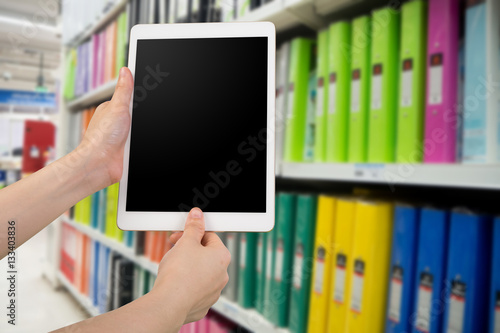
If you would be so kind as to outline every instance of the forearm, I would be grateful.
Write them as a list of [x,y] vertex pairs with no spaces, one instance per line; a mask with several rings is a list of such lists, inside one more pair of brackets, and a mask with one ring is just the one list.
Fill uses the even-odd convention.
[[16,247],[18,247],[54,220],[73,205],[83,198],[108,185],[109,179],[105,171],[105,167],[90,158],[91,146],[81,146],[76,150],[26,178],[1,190],[0,191],[0,259],[8,253],[7,242],[8,221],[15,220],[16,230]]
[[177,333],[183,324],[186,317],[185,311],[172,299],[166,299],[152,292],[120,308],[115,310],[60,329],[54,332],[61,333],[70,332],[74,333],[85,332],[107,332],[111,333],[116,332],[137,332],[160,333]]

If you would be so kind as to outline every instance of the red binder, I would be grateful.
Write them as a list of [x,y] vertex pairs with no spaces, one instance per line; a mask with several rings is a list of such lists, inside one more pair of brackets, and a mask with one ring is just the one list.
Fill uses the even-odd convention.
[[23,174],[30,174],[35,172],[44,167],[46,163],[55,153],[55,126],[50,122],[26,120],[25,122],[25,126],[23,150],[22,169]]

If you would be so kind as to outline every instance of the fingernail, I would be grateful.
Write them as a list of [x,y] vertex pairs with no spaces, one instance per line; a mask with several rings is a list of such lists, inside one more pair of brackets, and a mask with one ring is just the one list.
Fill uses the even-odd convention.
[[119,72],[119,80],[122,80],[125,75],[126,68],[124,67],[122,67]]
[[191,210],[190,214],[192,218],[201,218],[202,216],[202,212],[198,207],[197,209],[196,207]]

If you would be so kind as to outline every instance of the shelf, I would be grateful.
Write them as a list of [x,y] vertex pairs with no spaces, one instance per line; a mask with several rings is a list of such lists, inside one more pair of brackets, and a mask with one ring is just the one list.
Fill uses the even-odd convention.
[[91,26],[85,29],[66,44],[69,46],[76,46],[80,44],[109,23],[114,17],[124,9],[128,1],[126,0],[119,0],[119,1],[112,6],[113,7],[108,8],[106,12],[102,13]]
[[109,100],[112,96],[114,92],[117,81],[117,79],[116,79],[104,84],[97,88],[67,103],[67,108],[72,111],[79,110],[91,106],[95,105],[105,100]]
[[143,256],[139,256],[134,253],[133,249],[126,246],[122,243],[105,235],[98,231],[92,228],[75,222],[70,220],[68,216],[62,216],[62,221],[73,227],[84,234],[93,239],[108,247],[112,250],[119,253],[128,259],[132,261],[156,276],[158,269],[158,264],[152,262],[148,259]]
[[236,323],[253,332],[266,333],[288,333],[288,329],[278,328],[272,324],[259,313],[253,309],[244,309],[236,303],[228,300],[222,295],[217,302],[212,307],[212,309]]
[[22,157],[9,157],[5,158],[0,158],[0,169],[3,170],[20,170],[21,168],[22,161]]
[[323,180],[386,184],[391,187],[398,185],[410,185],[488,189],[500,190],[500,165],[427,164],[355,164],[307,163],[282,163],[280,176],[284,178],[314,180]]
[[58,271],[56,276],[61,283],[70,293],[85,310],[88,314],[92,316],[96,316],[100,314],[98,308],[94,306],[89,298],[81,294],[71,283],[62,272]]

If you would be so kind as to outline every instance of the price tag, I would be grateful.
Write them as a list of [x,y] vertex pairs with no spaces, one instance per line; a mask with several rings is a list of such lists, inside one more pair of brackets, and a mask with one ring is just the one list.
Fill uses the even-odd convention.
[[328,105],[329,105],[328,110],[329,114],[333,114],[335,113],[336,99],[336,86],[337,80],[336,73],[331,73],[330,76],[329,88]]
[[356,113],[360,111],[360,103],[361,79],[360,75],[361,75],[360,69],[356,69],[352,71],[351,90],[351,111],[352,113]]
[[326,252],[325,248],[323,246],[319,246],[317,250],[317,255],[315,263],[315,271],[314,292],[320,296],[323,292],[324,267],[325,262]]
[[383,79],[382,64],[376,64],[373,66],[373,70],[371,82],[371,110],[378,110],[382,109],[382,85]]
[[466,298],[466,284],[457,280],[453,280],[449,303],[449,315],[447,329],[447,333],[462,333],[463,331],[464,314]]
[[412,98],[413,76],[413,64],[412,59],[405,59],[402,64],[403,68],[402,67],[401,90],[401,107],[410,107],[412,104]]
[[391,281],[390,286],[390,290],[389,309],[388,314],[389,320],[395,323],[399,323],[401,319],[400,320],[401,310],[401,304],[403,284],[403,271],[402,267],[398,266],[394,266],[393,269]]
[[302,279],[303,256],[303,244],[299,243],[296,248],[294,261],[293,266],[293,285],[295,289],[301,289]]
[[350,305],[351,311],[361,315],[362,305],[362,298],[364,281],[364,277],[365,265],[364,261],[357,259],[354,264],[354,272],[352,288],[351,299],[351,307]]
[[339,253],[336,258],[335,278],[334,285],[334,292],[333,299],[335,303],[342,304],[345,302],[345,290],[346,270],[347,258],[345,254]]
[[431,311],[432,301],[433,276],[429,273],[423,271],[420,275],[420,279],[418,292],[417,299],[417,317],[415,323],[416,328],[421,331],[425,332],[429,332],[430,328]]
[[323,116],[324,112],[323,113],[324,105],[324,77],[319,77],[317,83],[317,90],[316,109],[316,115],[319,116]]

